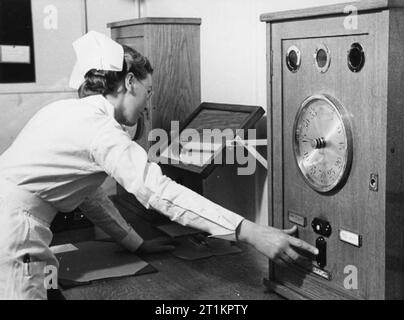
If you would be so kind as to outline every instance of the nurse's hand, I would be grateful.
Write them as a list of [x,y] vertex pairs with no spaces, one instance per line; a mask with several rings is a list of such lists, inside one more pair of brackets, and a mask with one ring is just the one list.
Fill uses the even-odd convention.
[[137,251],[137,252],[142,253],[146,253],[150,254],[157,253],[167,252],[175,250],[175,245],[174,247],[173,242],[171,239],[163,238],[155,238],[157,239],[148,240],[144,240],[143,244],[141,245]]
[[276,263],[283,264],[287,262],[301,261],[308,260],[297,252],[298,251],[303,254],[306,253],[313,255],[318,255],[318,249],[311,245],[303,241],[292,236],[297,230],[296,226],[289,230],[281,230],[266,226],[262,226],[251,222],[245,219],[240,225],[238,229],[238,239],[255,247],[260,252]]

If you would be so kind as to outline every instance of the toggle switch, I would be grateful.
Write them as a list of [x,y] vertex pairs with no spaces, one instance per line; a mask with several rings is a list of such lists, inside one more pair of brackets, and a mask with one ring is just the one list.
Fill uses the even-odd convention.
[[312,227],[315,233],[325,237],[330,237],[332,230],[331,226],[329,222],[321,219],[319,218],[315,218],[312,222]]
[[316,247],[319,251],[319,253],[316,257],[316,261],[318,266],[322,269],[326,266],[327,262],[327,244],[325,238],[321,237],[319,237],[316,241]]

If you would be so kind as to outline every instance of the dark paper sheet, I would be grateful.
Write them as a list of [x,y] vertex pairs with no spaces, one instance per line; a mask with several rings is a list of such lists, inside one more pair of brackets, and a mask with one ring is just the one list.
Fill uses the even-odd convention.
[[189,227],[185,227],[176,223],[170,223],[165,225],[157,226],[156,228],[172,238],[176,238],[185,236],[189,235],[193,235],[197,234],[202,233],[202,231]]
[[116,243],[93,241],[89,241],[60,247],[52,248],[60,264],[59,269],[59,280],[62,286],[67,287],[91,283],[91,281],[137,275],[153,272],[157,271],[147,263],[132,253],[126,251]]
[[239,247],[233,244],[229,241],[219,239],[203,237],[203,236],[198,235],[196,236],[191,236],[179,238],[175,240],[176,244],[176,250],[172,252],[173,255],[179,258],[186,260],[195,260],[212,257],[213,256],[221,256],[225,255],[241,253],[242,251]]

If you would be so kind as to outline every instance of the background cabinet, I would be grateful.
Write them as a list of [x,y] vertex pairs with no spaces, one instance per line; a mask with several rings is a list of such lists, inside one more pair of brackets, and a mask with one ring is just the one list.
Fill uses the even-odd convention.
[[[144,122],[144,128],[136,141],[147,150],[151,147],[147,136],[154,127],[164,129],[169,135],[171,127],[171,121],[179,121],[181,126],[186,119],[201,103],[200,38],[200,31],[201,19],[193,18],[142,18],[107,24],[111,31],[111,37],[119,43],[132,47],[147,57],[150,61],[154,69],[153,78],[153,87],[154,93],[151,100],[150,112]],[[144,209],[133,196],[118,185],[117,191],[119,200],[128,202],[134,208],[141,213]]]
[[147,150],[150,146],[147,137],[152,128],[162,128],[169,133],[172,120],[184,121],[187,116],[201,104],[200,64],[200,29],[201,19],[175,18],[143,18],[107,24],[111,31],[111,37],[118,42],[133,48],[147,57],[150,61],[154,69],[153,78],[153,87],[154,93],[150,102],[151,106],[149,115],[145,121],[145,129],[137,141]]

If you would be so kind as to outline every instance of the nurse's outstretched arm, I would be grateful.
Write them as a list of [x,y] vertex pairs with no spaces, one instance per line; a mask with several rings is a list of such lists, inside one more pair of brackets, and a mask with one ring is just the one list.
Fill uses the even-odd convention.
[[173,221],[185,226],[190,226],[209,233],[215,237],[234,241],[239,240],[254,246],[257,250],[276,262],[287,259],[297,260],[300,256],[295,249],[316,254],[318,249],[292,236],[293,230],[283,231],[269,227],[256,224],[246,220],[241,216],[218,205],[185,187],[178,184],[162,174],[160,167],[156,164],[148,161],[147,151],[134,142],[130,138],[124,131],[111,124],[110,127],[104,127],[98,134],[92,143],[91,154],[95,163],[99,166],[129,192],[133,194],[146,208],[152,208],[167,216]]
[[160,238],[149,240],[144,240],[127,222],[102,188],[100,187],[92,194],[87,197],[80,206],[80,208],[87,218],[123,247],[129,251],[133,252],[152,253],[157,253],[166,251],[170,251],[175,249],[170,240],[164,238]]
[[138,250],[144,241],[126,221],[101,187],[87,197],[79,207],[85,216],[95,225],[111,237],[118,243],[128,250],[134,252]]

